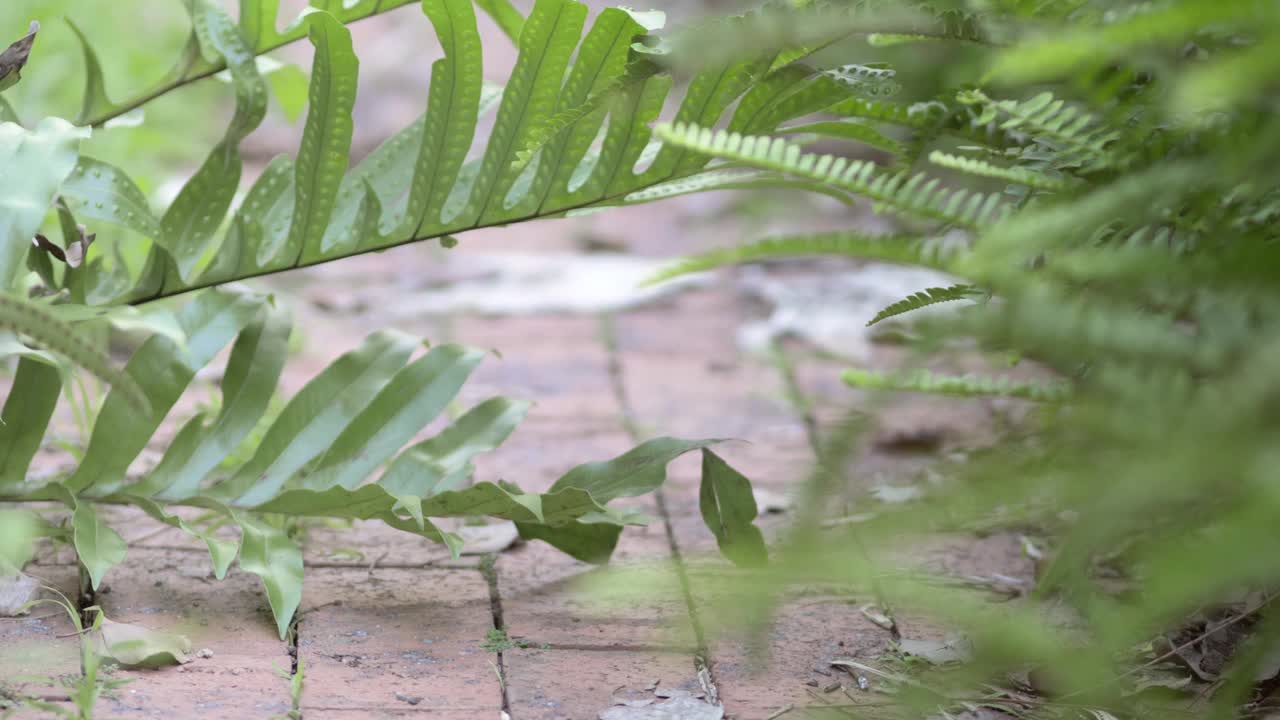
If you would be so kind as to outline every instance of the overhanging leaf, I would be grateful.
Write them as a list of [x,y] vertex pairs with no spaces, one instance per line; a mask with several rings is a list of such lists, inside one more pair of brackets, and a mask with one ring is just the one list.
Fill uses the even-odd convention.
[[703,519],[716,538],[722,554],[736,565],[752,567],[767,564],[768,554],[763,535],[753,523],[758,514],[757,505],[748,480],[707,447],[702,449],[702,475],[699,505]]
[[93,643],[98,653],[104,657],[112,659],[127,668],[153,668],[190,662],[191,643],[185,636],[152,630],[139,625],[112,621],[104,616],[100,624],[88,634],[89,641]]
[[74,545],[79,559],[90,576],[93,589],[97,589],[101,584],[103,577],[108,570],[124,560],[127,548],[124,540],[118,533],[101,520],[91,504],[87,502],[76,502],[72,520]]
[[282,529],[240,513],[237,517],[243,532],[239,562],[241,569],[259,576],[264,584],[280,637],[284,639],[294,613],[301,601],[304,569],[301,550]]

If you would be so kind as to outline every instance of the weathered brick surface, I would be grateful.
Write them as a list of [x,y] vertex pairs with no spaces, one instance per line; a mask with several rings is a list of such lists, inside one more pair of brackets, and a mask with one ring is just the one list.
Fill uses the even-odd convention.
[[473,570],[384,570],[364,571],[320,569],[308,572],[297,652],[305,670],[303,710],[318,717],[328,717],[330,712],[369,713],[368,717],[404,712],[434,712],[446,717],[496,717],[501,707],[501,692],[495,669],[495,656],[481,647],[492,624],[488,587],[480,573]]
[[692,657],[681,653],[545,650],[528,649],[506,652],[507,688],[513,720],[590,720],[611,706],[614,693],[629,690],[633,692],[655,687],[696,691],[697,683]]
[[289,680],[281,675],[291,669],[286,643],[278,637],[259,578],[233,569],[222,582],[211,577],[208,555],[144,548],[131,550],[125,562],[108,572],[97,601],[111,620],[137,624],[153,630],[183,634],[191,641],[193,650],[210,649],[213,657],[194,659],[189,665],[151,670],[117,671],[116,676],[134,680],[101,702],[101,712],[108,717],[229,717],[264,718],[286,712],[290,707]]
[[[764,634],[765,644],[757,649],[741,635],[723,635],[712,644],[713,670],[726,713],[736,720],[762,720],[788,705],[800,706],[820,703],[813,695],[826,696],[823,690],[836,683],[848,688],[856,698],[859,694],[853,677],[829,667],[830,660],[837,657],[853,657],[867,663],[888,649],[889,633],[864,618],[854,606],[836,599],[802,598],[787,603],[776,612],[773,623]],[[706,608],[729,600],[704,597]],[[850,702],[840,691],[835,691],[836,702]]]
[[[0,688],[29,696],[54,698],[65,695],[66,691],[60,680],[78,675],[80,664],[80,650],[73,623],[62,607],[48,603],[43,603],[30,609],[28,614],[16,618],[0,617]],[[78,580],[75,567],[68,565],[31,565],[25,572],[67,596],[74,599]],[[44,713],[27,709],[16,711],[13,717],[18,719],[44,717]],[[46,593],[44,597],[55,598],[54,593]]]

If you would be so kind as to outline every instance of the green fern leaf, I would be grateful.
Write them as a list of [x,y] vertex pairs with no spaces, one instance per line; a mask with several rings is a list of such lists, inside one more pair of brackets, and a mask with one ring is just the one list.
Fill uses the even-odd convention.
[[135,379],[117,370],[108,356],[51,312],[37,303],[6,294],[0,294],[0,329],[28,336],[37,345],[71,360],[74,364],[87,370],[104,382],[111,384],[135,410],[145,410],[148,406],[147,397]]
[[1065,176],[1051,174],[1024,167],[1001,167],[980,159],[958,156],[939,151],[932,151],[929,156],[929,161],[942,167],[977,176],[999,179],[1037,189],[1049,191],[1059,191],[1069,188],[1073,183]]
[[1070,395],[1070,386],[1064,383],[1042,383],[1016,382],[1006,378],[996,379],[971,375],[960,376],[936,374],[926,370],[918,370],[904,373],[888,374],[862,370],[850,369],[841,374],[844,382],[851,387],[865,389],[918,392],[965,397],[1014,397],[1043,402],[1061,402]]
[[202,52],[215,55],[230,66],[236,97],[236,111],[223,139],[184,187],[161,219],[160,248],[167,252],[167,257],[161,258],[158,251],[152,259],[152,264],[166,266],[164,286],[181,287],[191,279],[231,205],[243,170],[239,149],[240,142],[260,124],[266,113],[268,93],[266,85],[258,72],[253,50],[247,46],[236,25],[212,0],[195,0],[191,8],[193,20],[202,39]]
[[890,174],[881,173],[873,163],[834,156],[803,153],[799,147],[783,140],[760,136],[744,136],[733,133],[677,124],[659,126],[655,132],[667,142],[703,154],[802,177],[869,198],[905,214],[971,228],[992,224],[1002,218],[1008,209],[997,196],[938,187],[939,181],[922,173],[910,176],[904,173]]
[[353,130],[352,112],[355,104],[358,62],[353,51],[350,32],[329,13],[318,12],[307,16],[310,39],[315,48],[315,62],[313,66],[309,110],[295,167],[295,199],[289,232],[280,256],[284,267],[323,255],[322,240],[329,225],[343,176],[346,172]]
[[112,165],[91,158],[81,157],[76,167],[60,188],[60,194],[76,217],[88,221],[100,221],[128,229],[150,239],[157,239],[160,234],[160,222],[154,215],[144,194],[127,174]]
[[962,284],[941,288],[928,288],[890,305],[879,312],[870,320],[866,324],[870,326],[889,318],[900,315],[925,307],[941,303],[969,299],[982,293],[975,286]]

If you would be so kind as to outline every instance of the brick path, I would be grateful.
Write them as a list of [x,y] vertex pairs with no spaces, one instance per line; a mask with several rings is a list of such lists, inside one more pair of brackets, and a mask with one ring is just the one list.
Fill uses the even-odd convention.
[[[705,633],[724,601],[694,576],[685,595],[678,580],[687,559],[714,563],[714,542],[697,513],[697,458],[677,460],[661,498],[645,499],[657,523],[625,531],[614,564],[655,563],[669,582],[618,605],[577,593],[574,582],[601,572],[538,543],[517,546],[494,557],[452,559],[437,545],[369,523],[350,530],[312,529],[305,544],[308,566],[295,652],[304,677],[300,711],[308,718],[428,717],[539,720],[596,718],[616,696],[652,696],[655,689],[718,695],[727,717],[759,720],[824,699],[823,687],[849,679],[828,674],[827,661],[838,655],[873,661],[889,648],[889,633],[864,618],[847,597],[805,596],[783,606],[762,659],[739,640]],[[751,312],[724,277],[712,286],[611,317],[569,316],[424,318],[403,328],[435,338],[502,349],[503,359],[487,360],[463,394],[467,403],[498,393],[537,401],[528,419],[502,448],[479,462],[479,477],[510,479],[538,491],[575,463],[615,456],[646,434],[740,438],[750,442],[724,445],[724,456],[763,489],[784,494],[801,480],[813,458],[803,415],[787,398],[785,377],[769,359],[744,356],[735,349],[734,330]],[[118,515],[126,537],[148,537],[112,572],[98,601],[112,619],[183,633],[214,654],[178,668],[114,673],[132,681],[108,693],[98,706],[102,717],[284,718],[292,707],[289,679],[295,648],[277,638],[257,579],[234,571],[221,583],[210,578],[204,549],[174,532],[155,533],[146,517]],[[0,621],[0,673],[74,674],[78,663],[74,644],[65,618],[39,611],[36,619]],[[912,400],[891,407],[882,424],[892,433],[927,425],[953,446],[980,441],[993,424],[988,409],[972,403],[922,407]],[[1015,541],[953,538],[924,558],[952,572],[1027,574]],[[296,364],[306,373],[353,342],[365,319],[302,308],[299,325],[308,331],[308,351]],[[854,397],[833,381],[840,366],[794,351],[795,376],[814,405],[811,416],[828,417]],[[65,550],[61,557],[44,556],[33,571],[72,591],[75,578]],[[878,472],[909,471],[920,462],[880,453],[865,459]],[[350,272],[383,272],[398,259],[386,257]],[[783,527],[786,514],[762,517],[767,532]],[[914,635],[936,632],[917,623]]]
[[[221,583],[210,576],[205,548],[134,513],[116,512],[110,521],[135,543],[96,599],[111,619],[184,634],[214,654],[183,666],[150,671],[117,671],[108,678],[131,681],[106,693],[96,711],[105,718],[286,718],[294,706],[289,675],[296,662],[304,677],[299,710],[308,719],[438,717],[447,720],[593,720],[618,697],[649,697],[681,690],[721,700],[726,717],[744,720],[802,717],[802,706],[851,702],[865,696],[827,688],[844,680],[826,665],[834,655],[873,661],[889,648],[889,633],[864,618],[848,596],[807,595],[782,605],[762,656],[739,638],[709,632],[732,603],[694,574],[682,592],[684,563],[720,563],[697,510],[697,458],[674,462],[662,497],[642,499],[656,523],[624,531],[614,564],[653,566],[661,586],[613,605],[576,591],[576,582],[602,573],[536,542],[491,557],[454,560],[437,545],[369,523],[349,530],[311,529],[305,545],[307,572],[295,646],[278,638],[258,580],[234,570]],[[810,348],[796,348],[789,360],[804,402],[788,397],[788,380],[774,361],[739,353],[734,335],[742,322],[767,311],[738,294],[730,276],[707,287],[612,316],[551,314],[499,317],[397,315],[393,325],[439,342],[449,340],[502,351],[482,365],[462,395],[467,404],[498,393],[537,402],[528,419],[501,449],[478,462],[478,477],[509,479],[538,491],[578,462],[611,458],[649,435],[738,438],[749,442],[721,446],[723,456],[764,490],[785,494],[800,482],[813,460],[811,431],[837,418],[857,397],[837,380],[841,364],[817,360]],[[287,275],[265,285],[293,302],[306,350],[289,363],[283,386],[291,392],[387,318],[404,298],[438,279],[439,249],[418,245]],[[457,252],[566,252],[588,237],[620,241],[632,253],[662,258],[763,235],[764,228],[723,221],[688,222],[721,207],[697,195],[657,206],[466,234]],[[363,74],[356,147],[365,148],[420,113],[426,24],[415,29],[401,14],[356,26]],[[67,694],[50,676],[78,674],[78,647],[68,618],[47,607],[24,619],[0,619],[0,678],[55,700]],[[938,437],[943,448],[980,444],[993,434],[997,418],[985,404],[907,400],[886,409],[881,433]],[[1030,572],[1014,538],[945,538],[918,559],[949,573],[1024,577]],[[924,462],[919,457],[873,452],[861,458],[847,490],[851,511],[877,473],[907,476]],[[72,595],[77,587],[73,559],[65,552],[42,555],[30,571]],[[275,125],[252,137],[246,156],[267,158],[294,145],[297,130]],[[500,80],[513,59],[502,38],[482,19],[490,79]],[[907,619],[913,637],[942,636],[925,622]],[[899,351],[880,347],[870,365],[892,366]],[[768,536],[785,526],[786,513],[761,517]],[[300,44],[287,52],[294,60],[307,54]],[[825,222],[848,226],[849,216],[834,216]]]

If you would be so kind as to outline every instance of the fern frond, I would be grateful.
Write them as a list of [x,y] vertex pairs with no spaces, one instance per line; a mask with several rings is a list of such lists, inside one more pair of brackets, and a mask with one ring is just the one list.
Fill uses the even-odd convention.
[[1048,191],[1059,191],[1069,188],[1073,183],[1064,176],[1051,174],[1024,167],[1006,167],[996,165],[981,159],[955,155],[939,151],[932,151],[929,156],[929,161],[936,165],[967,174],[1002,180],[1036,189]]
[[884,173],[873,163],[829,155],[803,153],[800,147],[783,140],[761,136],[746,136],[721,130],[715,131],[687,124],[661,125],[654,132],[668,142],[696,152],[778,172],[783,172],[821,182],[848,192],[866,197],[906,215],[971,228],[991,224],[1002,218],[1009,208],[994,194],[987,195],[939,187],[940,181],[924,174]]
[[842,380],[851,387],[861,389],[920,392],[934,394],[965,397],[1013,397],[1042,402],[1060,402],[1071,396],[1071,387],[1066,383],[1034,383],[1013,381],[1006,377],[994,378],[971,375],[960,376],[937,374],[923,369],[901,373],[883,373],[850,368],[842,373]]
[[116,369],[108,355],[49,310],[37,303],[14,296],[0,293],[0,328],[29,337],[37,345],[51,352],[65,357],[76,365],[85,369],[104,382],[116,388],[135,409],[145,411],[149,404],[146,393],[134,378]]
[[894,303],[878,312],[866,325],[870,326],[889,318],[900,315],[925,307],[937,304],[968,299],[983,294],[978,288],[972,285],[960,284],[942,288],[936,287],[917,292],[902,300]]
[[982,107],[982,113],[976,122],[980,124],[991,122],[1002,130],[1022,132],[1055,148],[1062,157],[1055,162],[1060,166],[1082,164],[1089,168],[1102,168],[1114,165],[1119,160],[1109,148],[1122,136],[1119,132],[1101,123],[1092,115],[1045,91],[1026,101],[993,100],[979,90],[963,91],[959,96],[961,103]]
[[684,275],[742,264],[809,257],[841,257],[929,267],[941,270],[947,268],[950,251],[941,241],[904,236],[879,236],[849,231],[776,238],[731,248],[722,248],[687,257],[664,269],[644,281],[643,285],[651,285]]

